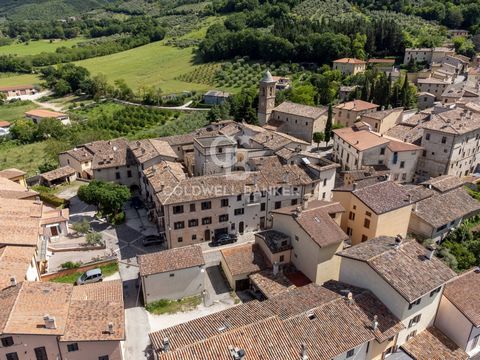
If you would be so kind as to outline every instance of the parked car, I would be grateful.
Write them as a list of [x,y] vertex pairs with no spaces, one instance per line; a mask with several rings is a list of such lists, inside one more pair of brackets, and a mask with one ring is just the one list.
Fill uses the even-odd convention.
[[223,234],[216,236],[216,238],[209,244],[212,246],[219,246],[228,244],[233,243],[237,241],[237,237],[236,235],[228,234]]
[[164,234],[159,234],[161,235],[150,235],[143,237],[142,242],[143,246],[155,245],[159,245],[165,242],[166,241],[165,238]]
[[101,269],[97,268],[86,271],[76,281],[76,285],[83,285],[85,284],[99,282],[103,280]]

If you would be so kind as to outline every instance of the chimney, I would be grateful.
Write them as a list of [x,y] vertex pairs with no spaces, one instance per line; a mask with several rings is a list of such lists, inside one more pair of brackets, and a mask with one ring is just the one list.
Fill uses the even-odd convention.
[[411,194],[407,194],[407,200],[410,205],[411,202],[411,196],[412,198]]
[[46,329],[56,329],[56,326],[55,317],[51,317],[47,314],[43,316],[44,324],[44,325]]
[[232,347],[234,346],[230,346],[228,347],[232,358],[232,360],[244,360],[245,358],[245,351],[242,349]]
[[170,351],[170,346],[169,339],[170,338],[166,337],[162,340],[163,352],[165,352],[165,353]]
[[279,264],[276,260],[273,264],[273,276],[277,276],[279,272]]
[[352,305],[353,303],[353,296],[352,292],[349,291],[346,296],[346,299],[349,305]]
[[257,174],[254,174],[253,177],[253,185],[256,186],[257,184]]
[[283,178],[283,182],[286,183],[288,183],[289,177],[289,173],[287,170],[284,174]]
[[357,184],[355,181],[352,185],[352,189],[354,192],[357,188]]
[[436,249],[433,245],[429,245],[428,247],[427,245],[427,249],[428,251],[426,256],[429,260],[433,260],[432,259],[435,253]]
[[109,322],[108,324],[108,328],[107,332],[110,334],[114,334],[114,329],[113,322]]
[[300,354],[301,356],[301,360],[308,360],[306,344],[304,343],[302,343],[301,346],[301,350]]
[[418,211],[417,210],[417,203],[416,201],[413,205],[412,210],[414,212]]
[[378,316],[376,315],[374,315],[371,326],[373,331],[376,331],[378,328]]

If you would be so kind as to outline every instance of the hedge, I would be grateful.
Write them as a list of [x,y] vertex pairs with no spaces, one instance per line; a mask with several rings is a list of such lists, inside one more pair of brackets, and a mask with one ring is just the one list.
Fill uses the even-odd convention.
[[61,198],[60,198],[53,194],[49,193],[40,193],[39,196],[42,201],[55,207],[64,207],[68,206],[68,200]]

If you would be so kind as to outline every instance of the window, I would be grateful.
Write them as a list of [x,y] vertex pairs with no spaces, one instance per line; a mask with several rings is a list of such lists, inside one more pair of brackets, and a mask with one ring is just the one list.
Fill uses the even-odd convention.
[[406,181],[407,177],[407,173],[403,173],[402,176],[402,181]]
[[202,210],[206,210],[211,209],[211,201],[206,201],[201,203],[201,208]]
[[426,141],[427,140],[430,140],[430,135],[428,132],[425,136]]
[[380,155],[384,155],[385,153],[385,148],[381,148],[380,151]]
[[326,186],[327,184],[327,179],[324,179],[323,182],[323,186]]
[[182,241],[183,243],[183,237],[178,237],[177,240],[177,242],[181,243]]
[[413,308],[415,306],[420,304],[421,302],[421,298],[419,299],[414,302],[409,304],[409,310]]
[[364,221],[364,227],[368,229],[370,226],[370,219],[365,218]]
[[417,331],[415,330],[413,331],[408,335],[406,340],[408,341],[409,339],[415,336],[416,336]]
[[132,176],[132,171],[130,170],[128,170],[127,173],[128,178],[131,178]]
[[121,177],[119,172],[117,172],[115,173],[116,179],[120,179]]
[[281,255],[279,258],[280,263],[281,262],[284,262],[284,255]]
[[19,360],[19,358],[16,352],[12,352],[14,353],[7,353],[6,356],[6,360]]
[[366,235],[362,235],[361,241],[364,242],[368,240],[368,237]]
[[173,207],[173,214],[182,214],[184,212],[184,208],[183,205],[177,205]]
[[244,213],[244,208],[238,208],[240,209],[235,209],[234,211],[234,215],[238,216],[239,215],[243,215]]
[[420,314],[418,315],[417,315],[409,321],[409,325],[408,328],[410,328],[418,324],[421,318],[421,314]]
[[354,212],[350,212],[349,215],[349,220],[355,220],[355,213]]
[[212,218],[210,217],[204,217],[206,218],[202,218],[202,225],[207,225],[212,223]]
[[188,226],[190,227],[194,227],[198,226],[198,219],[190,219],[188,222]]
[[175,230],[180,229],[184,229],[185,225],[184,221],[178,221],[180,222],[175,222],[174,224],[174,228]]
[[224,215],[220,215],[219,218],[219,222],[227,222],[229,218],[228,215],[229,214],[222,214]]
[[351,237],[353,234],[353,232],[352,228],[348,227],[347,228],[347,235]]
[[107,355],[103,355],[105,356],[101,356],[97,359],[100,360],[109,360],[109,356]]
[[71,344],[67,344],[67,351],[70,352],[78,351],[79,350],[78,343],[73,343]]
[[195,235],[192,235],[192,241],[196,240],[197,239],[197,235],[193,234]]
[[355,350],[353,349],[352,349],[348,351],[346,355],[346,358],[350,358],[350,357],[354,356],[354,354]]
[[266,207],[266,204],[265,203],[261,203],[261,211],[265,211]]
[[404,168],[405,166],[405,161],[401,161],[400,164],[400,168]]
[[48,359],[45,347],[34,348],[35,355],[37,360],[48,360]]
[[370,217],[372,215],[371,212],[367,211],[365,213],[366,216]]
[[394,152],[392,162],[393,164],[397,164],[398,160],[398,152]]
[[295,239],[298,243],[299,239],[299,238],[296,234],[295,236]]
[[195,204],[190,204],[190,212],[195,212],[196,211],[196,207]]
[[440,287],[436,289],[432,291],[431,290],[430,297],[436,296],[435,295],[441,291],[441,287]]
[[218,148],[218,152],[221,153],[223,152],[223,148],[219,147],[221,148]]
[[242,199],[242,194],[238,194],[240,195],[237,195],[237,201],[241,201]]
[[274,208],[277,209],[281,208],[281,201],[276,201],[278,202],[275,202]]
[[322,199],[326,199],[326,192],[323,192],[322,195]]
[[298,199],[295,199],[291,200],[291,205],[294,206],[292,205],[297,205],[298,201]]
[[227,197],[226,199],[222,199],[221,202],[221,207],[228,207],[229,205],[229,201]]
[[445,144],[447,139],[445,136],[443,136],[441,142],[443,144]]
[[422,151],[422,156],[425,157],[426,157],[427,153],[427,151],[425,150]]
[[1,339],[2,346],[4,347],[8,347],[14,345],[13,337],[9,336],[11,337],[5,337]]

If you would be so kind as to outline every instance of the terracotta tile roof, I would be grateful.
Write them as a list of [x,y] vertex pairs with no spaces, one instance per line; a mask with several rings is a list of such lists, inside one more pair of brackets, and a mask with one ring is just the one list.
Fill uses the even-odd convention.
[[205,265],[205,261],[203,257],[202,248],[197,245],[193,245],[171,249],[143,255],[137,257],[140,270],[140,276],[146,276],[159,273],[169,272],[194,267],[199,267]]
[[480,327],[480,299],[478,295],[480,292],[480,271],[477,269],[473,269],[461,275],[446,285],[443,294],[450,302],[470,320],[475,327]]
[[312,283],[308,285],[296,288],[273,297],[262,303],[266,309],[268,309],[282,320],[286,320],[299,314],[304,313],[325,303],[327,303],[339,298],[339,295],[321,286]]
[[355,111],[362,111],[374,109],[378,108],[379,105],[361,100],[354,100],[352,101],[346,102],[336,105],[335,108],[340,110]]
[[14,246],[6,246],[0,249],[0,289],[8,287],[12,284],[10,280],[13,276],[19,282],[26,280],[26,275],[36,251],[34,247]]
[[10,86],[0,87],[0,91],[6,91],[23,90],[32,89],[35,87],[32,85],[17,85],[15,86]]
[[121,280],[114,280],[112,281],[105,281],[97,283],[89,284],[86,286],[74,286],[72,294],[72,300],[83,300],[106,301],[110,301],[114,302],[123,303],[123,285]]
[[67,154],[69,155],[78,161],[82,163],[82,162],[91,161],[95,155],[90,151],[84,146],[81,146],[67,151],[60,154]]
[[368,59],[368,63],[378,63],[393,64],[395,63],[395,59],[379,58],[370,58],[372,59]]
[[69,220],[69,211],[68,207],[63,209],[56,209],[48,211],[43,211],[42,216],[40,223],[42,225],[53,224],[58,223],[65,222]]
[[430,197],[436,194],[436,192],[435,191],[422,186],[416,185],[404,185],[404,188],[410,196],[410,199],[411,203],[415,203],[419,201]]
[[64,178],[75,174],[76,170],[69,166],[65,166],[50,171],[42,174],[40,176],[47,181],[52,181]]
[[0,177],[6,178],[10,180],[18,177],[26,175],[26,172],[23,171],[15,168],[11,168],[9,169],[5,169],[0,171]]
[[317,202],[312,204],[308,204],[308,208],[306,209],[291,207],[284,209],[273,210],[272,213],[282,214],[290,216],[305,232],[315,243],[321,247],[329,246],[334,244],[338,244],[348,239],[348,237],[336,222],[331,218],[330,214],[334,214],[340,212],[345,212],[344,208],[338,203]]
[[246,244],[223,249],[221,251],[222,257],[229,271],[232,276],[243,275],[248,275],[266,268],[265,261],[255,245],[250,244]]
[[25,112],[26,117],[27,116],[31,116],[43,118],[56,118],[66,116],[66,115],[67,114],[54,111],[52,111],[44,109],[34,109],[36,110],[32,110]]
[[[20,287],[19,293],[3,332],[10,334],[62,335],[65,331],[70,302],[73,285],[48,282],[24,282],[16,286]],[[55,318],[56,325],[54,329],[49,329],[44,326],[44,318],[45,314]]]
[[[401,322],[373,293],[368,290],[337,281],[330,280],[325,283],[322,286],[340,295],[344,296],[349,292],[351,292],[353,296],[353,304],[356,308],[357,316],[373,334],[378,342],[383,342],[394,336],[406,327]],[[372,329],[372,322],[377,315],[378,326],[376,330]]]
[[359,151],[362,151],[383,145],[387,144],[392,140],[380,136],[370,131],[366,130],[355,131],[354,129],[350,128],[341,128],[333,131],[335,135],[349,144]]
[[261,132],[254,135],[251,140],[273,151],[279,150],[287,146],[287,145],[300,144],[304,145],[309,144],[304,141],[282,133],[273,131],[264,131],[266,132]]
[[135,161],[133,155],[128,149],[128,142],[124,139],[114,139],[116,140],[102,141],[98,141],[84,145],[88,150],[90,152],[94,154],[92,162],[92,169],[100,169],[107,168],[130,165],[134,165]]
[[[335,358],[337,356],[376,338],[372,333],[358,317],[356,307],[348,304],[346,299],[337,297],[336,299],[309,311],[308,313],[300,314],[284,322],[286,331],[296,344],[305,343],[308,350],[308,354],[309,358],[326,360]],[[318,339],[328,339],[328,341],[322,341]]]
[[430,77],[428,78],[419,79],[418,78],[417,83],[422,84],[441,84],[446,86],[450,84],[449,83],[443,80],[432,77]]
[[461,109],[461,108],[454,109],[437,114],[432,114],[430,121],[424,123],[422,127],[427,130],[435,130],[441,132],[453,134],[463,134],[480,129],[480,114]]
[[462,187],[442,194],[436,194],[417,203],[415,209],[412,213],[435,228],[445,225],[455,220],[472,216],[480,211],[480,202],[473,198]]
[[442,193],[448,191],[458,188],[465,185],[466,181],[458,177],[451,175],[443,175],[438,177],[432,178],[422,183],[425,187],[432,188]]
[[439,330],[435,327],[431,327],[418,334],[402,345],[402,347],[408,354],[416,359],[423,360],[423,359],[434,360],[465,360],[469,359],[469,356],[451,340]]
[[387,147],[393,152],[417,151],[423,150],[422,149],[422,147],[406,142],[391,140],[388,144]]
[[164,198],[164,196],[169,196],[171,191],[183,180],[187,178],[186,177],[183,165],[179,163],[167,161],[161,161],[161,162],[150,167],[144,170],[143,172],[147,179],[150,185],[156,193],[161,192],[158,194],[159,198]]
[[439,259],[434,256],[430,261],[426,256],[427,250],[413,239],[406,239],[396,248],[394,237],[381,236],[370,240],[345,250],[336,255],[365,262],[389,284],[403,297],[410,303],[444,284],[448,281],[455,277],[455,273],[445,264]]
[[352,192],[353,194],[368,207],[378,215],[411,205],[406,192],[401,186],[391,181],[383,181],[358,189]]
[[[125,324],[123,303],[111,301],[89,300],[72,300],[69,307],[68,319],[65,332],[59,340],[64,342],[79,341],[104,341],[125,340],[125,335],[124,326]],[[109,332],[109,323],[113,323],[113,332]]]
[[284,292],[294,289],[295,287],[287,277],[280,272],[276,275],[274,275],[272,270],[265,270],[252,274],[249,276],[251,283],[255,285],[261,292],[266,298],[270,298],[274,296],[278,295]]
[[423,134],[423,130],[420,126],[415,127],[409,126],[411,125],[398,124],[386,131],[385,135],[389,137],[399,139],[399,140],[420,145]]
[[272,113],[279,112],[299,116],[308,118],[312,119],[316,119],[323,115],[327,113],[327,107],[322,107],[312,106],[295,103],[287,101],[285,101],[279,105],[272,110]]
[[385,110],[383,110],[362,114],[362,119],[365,118],[369,118],[378,120],[382,120],[393,113],[398,113],[398,115],[402,115],[403,110],[402,106],[398,108],[394,108]]
[[129,146],[138,162],[142,164],[157,157],[166,157],[169,159],[176,159],[179,157],[177,155],[169,144],[169,143],[160,139],[146,139],[144,140],[139,140],[130,142]]
[[155,351],[162,351],[164,338],[168,337],[171,350],[176,350],[201,341],[217,336],[222,333],[228,331],[272,317],[274,315],[259,302],[255,301],[245,303],[208,315],[183,323],[154,332],[149,334],[150,340]]
[[354,58],[342,58],[340,59],[334,60],[333,63],[341,63],[358,64],[366,64],[366,62],[362,60]]
[[0,334],[3,334],[6,325],[12,309],[13,309],[16,300],[21,287],[19,285],[1,289],[0,290],[0,309],[3,309],[0,312]]
[[0,197],[7,199],[20,199],[31,198],[39,194],[32,190],[27,189],[22,185],[3,177],[0,177]]
[[300,348],[300,344],[294,344],[286,334],[284,325],[278,318],[272,317],[240,328],[232,330],[199,343],[171,352],[164,353],[159,356],[159,360],[231,360],[232,356],[229,349],[229,345],[245,351],[246,359],[253,360],[280,359],[283,360],[298,360]]

